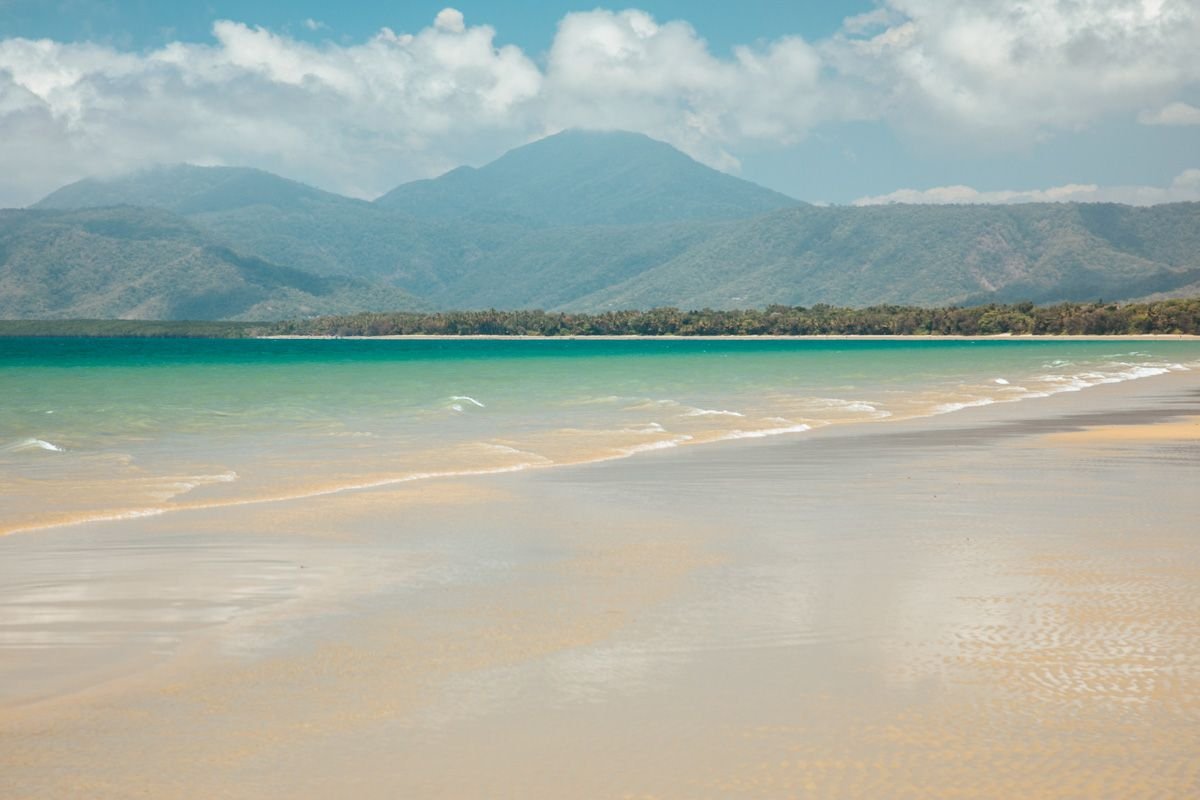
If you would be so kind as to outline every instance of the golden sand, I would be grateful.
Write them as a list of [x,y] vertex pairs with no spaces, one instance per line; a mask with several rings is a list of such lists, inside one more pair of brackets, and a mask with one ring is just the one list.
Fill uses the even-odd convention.
[[[1200,796],[1200,546],[1195,530],[1200,459],[1161,460],[1163,449],[1195,443],[1199,417],[1153,425],[1100,426],[1078,432],[937,445],[922,438],[809,441],[790,449],[729,448],[710,470],[618,464],[568,473],[429,482],[283,503],[192,511],[141,522],[147,538],[252,530],[290,557],[288,533],[305,533],[305,559],[345,555],[327,593],[196,636],[173,661],[106,686],[0,712],[0,796],[22,798],[518,797],[523,798],[1112,798]],[[226,551],[198,552],[241,568]],[[389,584],[390,572],[417,565]]]
[[1179,421],[1148,424],[1102,426],[1090,427],[1080,430],[1050,434],[1045,437],[1049,443],[1055,444],[1087,446],[1150,443],[1189,442],[1200,440],[1200,417],[1189,417]]

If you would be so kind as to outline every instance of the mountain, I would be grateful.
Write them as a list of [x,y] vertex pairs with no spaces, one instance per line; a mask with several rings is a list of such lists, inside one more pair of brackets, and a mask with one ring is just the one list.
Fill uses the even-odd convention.
[[895,206],[808,208],[781,211],[718,229],[712,236],[654,267],[563,305],[570,310],[662,306],[733,308],[773,304],[808,305],[819,303],[856,306],[891,303],[925,305],[976,304],[984,302],[1126,300],[1161,293],[1172,293],[1200,280],[1200,203],[1183,203],[1141,208],[1108,204],[1062,204],[991,206]]
[[441,274],[453,264],[470,263],[475,253],[493,246],[495,235],[486,225],[425,221],[364,201],[344,197],[258,170],[241,168],[176,165],[147,169],[129,175],[102,179],[85,179],[59,189],[34,205],[34,209],[75,210],[123,205],[167,210],[184,216],[192,223],[240,252],[319,275],[351,277],[393,285],[409,282],[420,288],[439,283]]
[[235,167],[209,167],[181,164],[155,167],[113,178],[86,178],[58,189],[34,205],[34,209],[72,210],[107,206],[130,205],[158,208],[184,215],[225,212],[259,206],[286,209],[327,206],[350,207],[367,204],[255,169]]
[[[723,308],[786,305],[973,304],[995,301],[1123,300],[1200,294],[1200,203],[1182,203],[1143,208],[1106,204],[814,207],[704,167],[667,145],[636,134],[569,131],[512,151],[488,165],[401,186],[373,203],[350,199],[256,170],[189,166],[159,168],[116,179],[79,181],[48,196],[35,211],[9,212],[5,224],[23,231],[0,242],[0,315],[202,315],[247,319],[371,309],[539,308],[582,311],[660,306]],[[168,281],[165,263],[178,265]]]
[[401,291],[374,287],[361,280],[321,277],[238,253],[177,215],[161,210],[123,206],[75,211],[0,210],[0,318],[240,319],[263,320],[374,308],[420,307],[419,303]]
[[702,165],[664,142],[630,132],[568,130],[513,150],[482,168],[460,167],[440,177],[401,185],[375,201],[379,205],[425,219],[544,225],[618,225],[699,220],[709,221],[746,218],[770,211],[803,205],[797,200]]

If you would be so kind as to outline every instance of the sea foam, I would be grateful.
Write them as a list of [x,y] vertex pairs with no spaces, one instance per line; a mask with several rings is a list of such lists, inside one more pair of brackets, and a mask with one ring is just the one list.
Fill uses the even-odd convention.
[[934,409],[934,414],[941,414],[954,412],[968,408],[985,406],[998,402],[991,398],[979,398],[974,400],[941,404]]
[[65,448],[59,446],[45,440],[34,438],[29,438],[0,447],[0,452],[18,452],[34,450],[40,450],[54,452],[65,452]]
[[634,445],[628,447],[622,448],[621,452],[626,455],[632,455],[638,453],[673,448],[694,438],[689,435],[683,435],[673,439],[663,440]]
[[738,430],[732,431],[719,438],[729,440],[740,439],[761,438],[792,433],[799,433],[812,430],[812,425],[802,423],[789,426],[768,429],[752,430]]
[[745,415],[739,412],[727,410],[693,408],[682,415],[686,417],[713,416],[745,417]]

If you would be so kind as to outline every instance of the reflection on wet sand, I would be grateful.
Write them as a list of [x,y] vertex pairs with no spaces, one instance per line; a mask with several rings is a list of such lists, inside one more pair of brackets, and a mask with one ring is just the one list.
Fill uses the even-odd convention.
[[1048,442],[1063,444],[1094,445],[1152,442],[1185,442],[1200,439],[1200,417],[1192,417],[1181,420],[1148,425],[1130,425],[1102,426],[1048,435]]
[[[174,657],[84,691],[0,706],[0,795],[19,797],[572,797],[1183,797],[1200,789],[1200,542],[1195,533],[1200,451],[1175,416],[1196,405],[1196,380],[1182,378],[1153,388],[1114,387],[1094,394],[902,424],[830,431],[800,441],[718,447],[557,471],[446,481],[235,510],[191,512],[128,523],[114,545],[135,556],[135,577],[105,573],[103,556],[86,597],[52,596],[51,586],[80,562],[45,560],[39,586],[0,590],[4,658],[33,658],[18,637],[73,621],[77,644],[95,640],[86,615],[104,612],[109,639],[166,630]],[[46,536],[60,554],[100,539],[87,527]],[[180,601],[193,630],[171,628],[163,610]],[[262,559],[287,542],[287,579]],[[31,548],[10,536],[0,571]],[[264,593],[273,580],[288,588],[279,597]],[[103,601],[137,595],[142,606]],[[1121,447],[1074,447],[1119,439]],[[24,612],[41,602],[40,623]],[[215,611],[230,596],[243,606]]]

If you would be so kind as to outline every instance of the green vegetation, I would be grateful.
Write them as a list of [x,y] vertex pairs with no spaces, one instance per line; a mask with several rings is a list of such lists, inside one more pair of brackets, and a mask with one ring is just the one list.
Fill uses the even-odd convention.
[[0,212],[0,316],[278,319],[379,310],[531,308],[577,313],[660,307],[734,309],[780,306],[961,306],[1029,300],[1039,303],[1156,300],[1200,295],[1200,202],[1140,208],[1108,204],[1030,204],[1007,206],[938,206],[814,207],[707,168],[662,143],[635,134],[567,132],[514,150],[491,164],[401,186],[372,204],[326,192],[256,170],[189,166],[160,168],[117,179],[80,181],[45,198],[40,211]]
[[818,305],[810,308],[773,305],[763,310],[681,310],[674,308],[658,308],[647,311],[628,310],[590,314],[554,313],[539,310],[368,314],[282,322],[266,327],[269,335],[343,336],[454,335],[595,336],[599,335],[682,336],[742,335],[746,336],[847,335],[981,336],[1002,334],[1073,335],[1200,334],[1200,298],[1139,304],[1092,303],[1037,306],[1029,302],[1010,305],[934,308],[907,306],[880,306],[858,309]]
[[940,306],[1031,300],[1042,303],[1094,301],[1101,298],[1130,301],[1165,293],[1193,294],[1200,279],[1200,202],[1143,208],[1087,204],[1029,204],[1005,206],[893,206],[789,209],[713,229],[704,239],[655,266],[566,305],[565,310],[662,306],[730,308],[761,307],[771,304],[866,306],[884,304]]
[[456,336],[734,336],[865,335],[959,336],[1018,335],[1200,335],[1200,298],[1132,304],[1094,303],[1037,306],[1032,303],[936,308],[881,306],[857,309],[819,305],[808,308],[773,306],[760,310],[682,310],[671,308],[580,314],[532,310],[423,313],[411,312],[371,313],[269,322],[113,320],[0,320],[0,336],[177,337],[236,338],[263,336],[376,336],[407,335]]
[[75,211],[0,210],[0,318],[279,319],[302,315],[332,314],[374,308],[421,308],[421,304],[399,289],[376,286],[360,279],[317,275],[238,253],[185,219],[165,211],[125,206]]
[[516,149],[481,168],[461,167],[438,178],[404,184],[376,200],[378,205],[424,219],[463,219],[478,223],[513,223],[538,226],[621,225],[698,220],[710,221],[746,218],[778,209],[806,205],[799,201],[701,165],[669,145],[637,133],[568,130]]
[[44,210],[68,210],[123,205],[135,205],[157,208],[185,215],[198,214],[258,206],[289,208],[318,203],[334,205],[365,206],[369,204],[324,191],[256,169],[232,167],[203,167],[185,164],[151,168],[113,179],[88,178],[58,189],[32,207]]
[[0,320],[0,337],[85,337],[140,338],[245,338],[266,334],[268,327],[261,323],[221,321],[164,321],[142,320],[94,320],[72,319],[68,320]]

